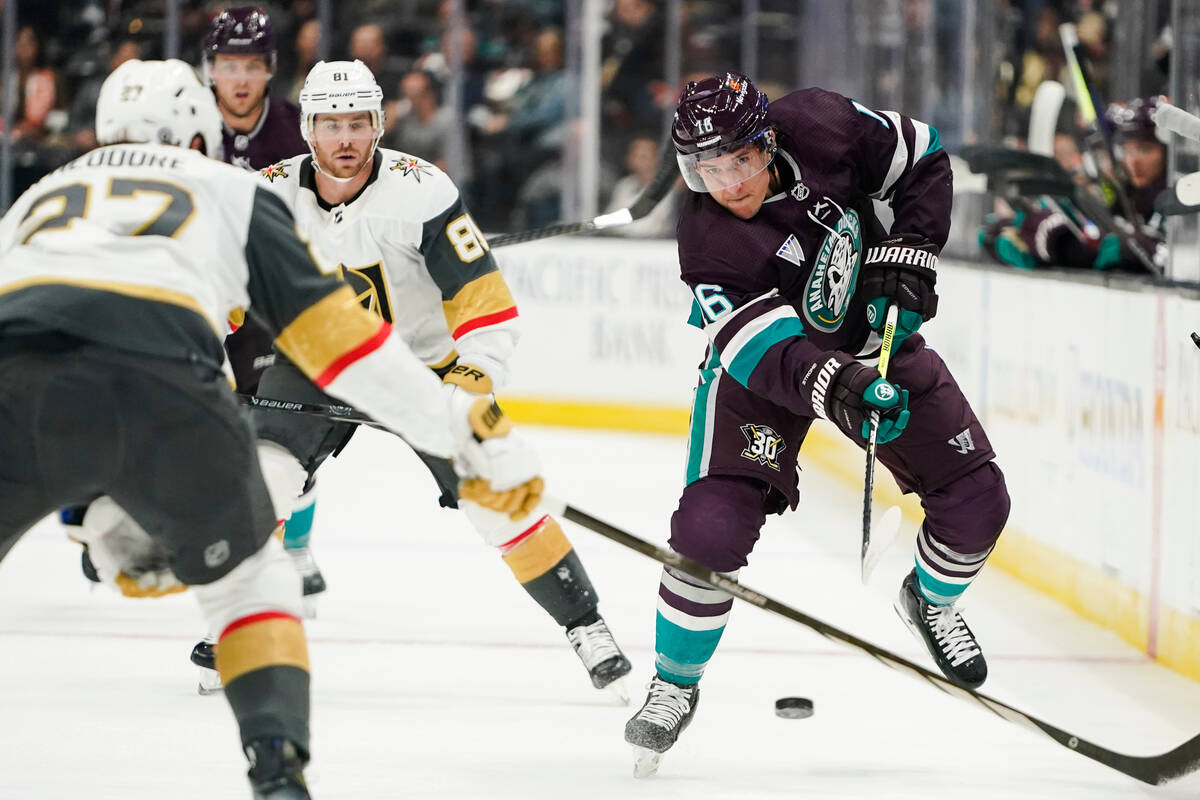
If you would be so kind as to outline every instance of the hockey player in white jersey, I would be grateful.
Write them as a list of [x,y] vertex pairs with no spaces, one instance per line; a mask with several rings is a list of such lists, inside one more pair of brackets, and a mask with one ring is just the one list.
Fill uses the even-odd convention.
[[427,452],[451,459],[464,474],[489,477],[464,484],[479,505],[504,509],[537,502],[536,456],[510,434],[491,402],[450,403],[440,383],[385,321],[361,308],[351,288],[316,266],[284,203],[254,175],[204,157],[220,155],[219,117],[211,95],[185,63],[131,61],[121,65],[104,83],[98,101],[96,134],[103,145],[56,170],[25,192],[0,222],[0,557],[36,522],[63,505],[91,505],[75,536],[84,542],[101,577],[130,595],[157,596],[191,586],[209,624],[220,633],[215,657],[248,759],[254,798],[308,799],[302,768],[309,758],[309,674],[299,578],[273,533],[282,507],[303,485],[305,473],[276,445],[258,444],[223,369],[222,334],[230,311],[251,306],[277,335],[277,346],[297,369],[331,395],[354,404]]
[[[417,157],[377,146],[383,131],[382,93],[369,69],[359,61],[319,63],[310,71],[300,95],[302,132],[311,152],[268,167],[261,174],[294,211],[299,232],[340,264],[338,270],[365,306],[390,322],[421,361],[443,379],[446,393],[457,407],[492,395],[504,383],[518,334],[516,305],[487,245],[446,173]],[[486,542],[497,548],[519,583],[563,629],[597,688],[609,687],[624,699],[623,678],[631,668],[597,610],[598,599],[588,575],[557,521],[540,507],[527,514],[498,514],[458,495],[450,463],[415,442],[410,442],[438,482],[443,507],[460,508]],[[310,474],[345,442],[354,426],[256,408],[259,436],[284,446]],[[282,358],[261,377],[259,396],[318,403],[328,400]]]

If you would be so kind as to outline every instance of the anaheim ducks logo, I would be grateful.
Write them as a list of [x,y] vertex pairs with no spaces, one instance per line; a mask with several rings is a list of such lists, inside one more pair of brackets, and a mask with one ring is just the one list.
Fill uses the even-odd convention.
[[287,178],[288,174],[285,170],[285,166],[286,162],[278,162],[267,167],[260,171],[260,175],[273,183],[276,178]]
[[429,165],[414,157],[408,156],[403,156],[402,158],[393,160],[389,169],[392,171],[400,170],[403,177],[413,176],[419,184],[421,180],[422,175],[432,174],[432,170]]
[[833,332],[839,328],[849,307],[858,272],[862,248],[860,219],[853,209],[842,209],[826,197],[825,201],[841,214],[832,227],[824,222],[812,211],[808,212],[808,217],[827,231],[827,235],[817,255],[814,267],[808,281],[802,306],[806,320],[816,328],[824,332]]

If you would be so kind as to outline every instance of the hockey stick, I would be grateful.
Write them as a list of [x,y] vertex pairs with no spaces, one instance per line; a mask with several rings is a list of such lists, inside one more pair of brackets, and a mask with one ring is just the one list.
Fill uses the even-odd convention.
[[[865,585],[876,562],[895,536],[899,526],[899,513],[893,514],[890,509],[884,516],[884,521],[893,526],[887,541],[881,543],[876,536],[876,552],[872,552],[872,538],[871,521],[876,453],[880,415],[877,410],[870,413],[870,427],[866,450],[862,530],[862,543],[860,557],[860,581]],[[883,328],[882,344],[877,368],[881,377],[885,379],[890,361],[899,309],[897,305],[893,303],[888,305]]]
[[545,499],[548,509],[589,530],[674,569],[681,571],[713,588],[725,591],[739,599],[803,625],[829,639],[866,653],[890,668],[916,676],[946,693],[982,706],[1002,718],[1041,733],[1060,745],[1131,777],[1152,785],[1161,785],[1200,769],[1200,734],[1171,750],[1154,756],[1133,756],[1109,750],[979,692],[957,686],[941,675],[760,593],[675,552],[666,550],[547,495]]
[[352,407],[343,405],[309,403],[247,395],[239,395],[239,399],[249,407],[319,417],[330,421],[364,425],[390,431],[387,427]]
[[1152,116],[1156,125],[1190,140],[1200,141],[1200,118],[1172,104],[1160,100]]
[[679,175],[673,146],[669,141],[663,149],[658,169],[655,175],[630,206],[582,221],[553,224],[525,231],[499,234],[488,238],[489,247],[501,247],[561,235],[595,231],[628,224],[646,216],[667,196]]

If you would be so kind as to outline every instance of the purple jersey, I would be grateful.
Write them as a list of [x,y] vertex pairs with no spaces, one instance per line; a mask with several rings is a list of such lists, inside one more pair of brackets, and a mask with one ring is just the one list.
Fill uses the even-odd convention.
[[222,125],[224,157],[229,164],[248,170],[261,170],[279,161],[308,152],[308,147],[299,130],[299,109],[295,104],[268,94],[262,115],[253,129],[247,133],[234,132],[226,123]]
[[843,96],[820,89],[804,89],[770,103],[766,120],[776,128],[778,148],[774,164],[781,184],[753,218],[743,221],[719,205],[709,194],[693,193],[685,201],[677,231],[681,276],[695,294],[692,322],[707,331],[721,365],[739,384],[791,412],[810,417],[816,415],[809,398],[797,391],[802,377],[830,349],[866,357],[880,346],[866,319],[867,299],[857,293],[862,254],[866,246],[887,233],[873,212],[872,199],[890,202],[895,215],[891,233],[917,233],[941,247],[948,236],[952,191],[950,166],[935,129],[894,112],[875,112]]

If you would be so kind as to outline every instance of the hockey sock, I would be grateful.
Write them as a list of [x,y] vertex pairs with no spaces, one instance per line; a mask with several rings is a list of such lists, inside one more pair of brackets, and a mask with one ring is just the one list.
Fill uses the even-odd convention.
[[545,514],[516,537],[500,546],[502,557],[517,579],[533,599],[561,626],[565,627],[595,611],[598,601],[596,592],[578,556],[556,520]]
[[296,550],[308,548],[315,513],[316,493],[315,483],[310,483],[297,500],[292,514],[285,523],[284,530],[283,545],[286,550]]
[[[733,603],[733,597],[726,592],[709,587],[683,573],[664,566],[661,578],[656,619],[656,645],[655,666],[660,677],[675,684],[692,685],[699,681],[721,638]],[[725,575],[736,580],[737,571]]]
[[968,554],[956,553],[944,545],[932,539],[923,524],[918,532],[915,558],[919,589],[927,601],[936,605],[947,605],[956,601],[970,584],[986,562],[992,547],[980,553]]
[[225,694],[239,725],[243,745],[263,736],[286,738],[307,754],[309,746],[309,665],[305,633],[299,619],[286,613],[271,611],[249,615],[233,621],[221,634],[215,649],[217,670],[225,688]]

